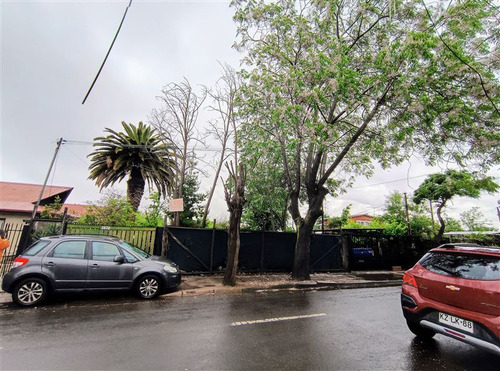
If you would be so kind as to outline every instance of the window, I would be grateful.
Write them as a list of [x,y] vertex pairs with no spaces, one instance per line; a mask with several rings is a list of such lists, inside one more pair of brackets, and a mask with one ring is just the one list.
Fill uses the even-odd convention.
[[28,248],[27,250],[22,253],[22,255],[33,256],[37,255],[38,253],[50,243],[49,241],[39,240]]
[[423,267],[433,272],[444,275],[468,279],[479,280],[500,280],[500,259],[492,256],[470,254],[448,253],[429,253],[423,257],[420,263]]
[[127,249],[128,249],[133,253],[144,259],[149,257],[150,255],[142,250],[124,241],[122,241],[122,245]]
[[105,242],[97,242],[93,241],[92,244],[92,260],[109,261],[113,261],[116,256],[121,254],[121,253],[117,246],[113,244]]
[[81,259],[85,258],[86,241],[67,241],[59,243],[52,251],[52,256],[56,258]]
[[127,261],[127,262],[132,263],[139,261],[140,260],[133,255],[124,249],[123,252]]

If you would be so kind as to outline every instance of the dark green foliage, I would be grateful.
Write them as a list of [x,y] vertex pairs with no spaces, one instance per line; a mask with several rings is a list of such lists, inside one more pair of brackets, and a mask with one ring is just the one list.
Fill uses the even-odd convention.
[[88,206],[86,214],[77,220],[76,223],[85,225],[108,226],[134,226],[138,215],[128,201],[119,192],[112,190],[108,190],[103,197],[103,198],[96,203]]
[[56,196],[53,203],[49,204],[43,206],[43,210],[40,214],[41,218],[48,219],[55,218],[59,218],[60,216],[60,212],[63,205],[59,196]]
[[[194,172],[188,172],[184,178],[183,192],[184,211],[180,213],[180,226],[191,227],[200,226],[203,215],[203,203],[206,198],[206,194],[197,192],[199,189],[198,173]],[[174,214],[170,213],[171,217]]]
[[110,134],[105,137],[98,137],[94,139],[94,147],[98,147],[89,156],[91,160],[89,179],[95,180],[97,185],[102,189],[113,185],[128,176],[127,189],[127,198],[135,211],[137,211],[143,195],[146,182],[150,188],[154,186],[162,197],[166,197],[171,190],[175,175],[176,167],[174,159],[176,155],[172,147],[168,146],[160,139],[155,130],[141,122],[136,126],[122,122],[124,132],[116,132],[108,127],[104,131]]
[[479,198],[482,191],[493,193],[499,189],[499,185],[493,181],[493,177],[482,177],[464,170],[448,170],[444,173],[432,174],[427,178],[424,181],[414,193],[413,201],[417,204],[421,204],[423,200],[428,200],[437,204],[437,209],[436,211],[440,226],[437,236],[438,243],[441,240],[446,226],[445,221],[442,215],[442,210],[450,199],[456,196],[461,196],[475,198]]
[[492,177],[482,177],[464,170],[448,170],[444,173],[431,174],[419,187],[414,194],[413,201],[418,204],[425,200],[440,202],[445,202],[456,196],[479,198],[482,191],[493,193],[499,189],[499,185],[494,182]]

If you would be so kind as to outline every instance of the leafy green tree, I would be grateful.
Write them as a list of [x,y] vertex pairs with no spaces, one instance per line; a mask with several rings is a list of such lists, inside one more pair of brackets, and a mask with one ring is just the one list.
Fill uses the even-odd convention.
[[150,202],[147,208],[143,212],[139,212],[136,218],[135,224],[138,226],[151,227],[162,227],[164,224],[164,218],[167,211],[167,206],[165,201],[160,198],[159,193],[154,192],[148,196]]
[[282,169],[274,163],[270,163],[258,161],[253,168],[251,173],[247,176],[245,196],[246,202],[244,212],[242,216],[242,221],[246,228],[254,230],[275,231],[285,231],[287,221],[288,194],[284,183]]
[[444,218],[445,222],[445,232],[462,231],[463,231],[463,229],[462,225],[459,220],[457,220],[453,218],[445,216]]
[[310,236],[317,219],[321,216],[323,200],[328,193],[335,195],[352,179],[345,179],[345,174],[371,174],[373,158],[385,166],[399,163],[416,151],[421,153],[431,165],[443,159],[482,164],[486,167],[499,160],[500,152],[499,87],[496,43],[487,41],[495,39],[499,27],[496,17],[499,10],[488,0],[453,1],[449,4],[403,1],[386,2],[364,1],[317,0],[312,2],[288,0],[254,1],[234,0],[233,4],[239,37],[236,47],[246,54],[243,61],[250,67],[242,73],[246,81],[241,90],[242,144],[251,156],[246,162],[253,165],[257,158],[270,161],[279,156],[290,201],[289,210],[298,232],[292,276],[297,279],[309,279]]
[[349,219],[350,211],[352,204],[350,204],[343,209],[340,217],[332,217],[328,218],[328,228],[334,229],[338,229],[343,227],[347,224]]
[[89,179],[94,180],[101,190],[123,180],[128,175],[127,188],[127,198],[134,211],[138,210],[144,192],[146,181],[150,188],[154,185],[160,195],[165,197],[171,190],[176,169],[176,165],[174,159],[176,155],[171,148],[160,139],[155,130],[141,122],[136,126],[122,122],[124,132],[116,132],[108,127],[104,130],[109,136],[94,138],[94,147],[98,147],[89,155],[91,159]]
[[474,174],[464,170],[448,170],[444,173],[440,173],[432,174],[426,178],[414,193],[413,201],[419,205],[423,200],[428,200],[437,204],[436,214],[440,224],[440,227],[436,238],[439,243],[445,230],[445,221],[442,214],[443,209],[448,201],[454,197],[459,196],[475,198],[479,198],[482,191],[493,193],[499,189],[499,185],[494,182],[492,177],[479,177]]
[[88,206],[86,214],[76,221],[79,224],[105,226],[134,226],[138,214],[124,196],[117,191],[112,189],[109,189],[100,200],[95,203]]
[[[408,235],[408,223],[406,217],[405,202],[403,193],[396,191],[390,194],[386,200],[385,211],[381,218],[386,223],[385,234],[397,236],[403,236]],[[434,230],[430,216],[430,211],[426,204],[418,205],[410,199],[407,200],[409,212],[410,230],[412,235],[427,238],[432,238],[434,235]]]
[[493,229],[485,219],[484,214],[480,211],[479,207],[473,207],[470,209],[465,211],[460,214],[460,219],[462,223],[467,229],[469,231],[488,231]]
[[202,193],[198,193],[199,188],[198,173],[191,171],[184,176],[183,194],[184,210],[180,214],[180,226],[200,226],[203,215],[203,203],[206,198],[206,194]]
[[57,195],[54,199],[54,202],[46,205],[44,205],[44,207],[40,214],[41,217],[46,219],[57,218],[59,217],[60,211],[63,205],[63,204],[60,197]]

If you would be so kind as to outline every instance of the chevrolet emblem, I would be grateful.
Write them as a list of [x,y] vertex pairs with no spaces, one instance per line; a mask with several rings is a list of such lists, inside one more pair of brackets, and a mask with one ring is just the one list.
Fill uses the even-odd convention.
[[452,285],[447,285],[446,288],[453,291],[460,291],[460,288]]

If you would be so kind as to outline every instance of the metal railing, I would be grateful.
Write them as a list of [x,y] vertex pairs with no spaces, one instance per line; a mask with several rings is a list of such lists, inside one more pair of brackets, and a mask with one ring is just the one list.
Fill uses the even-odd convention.
[[10,246],[4,251],[0,263],[0,277],[2,277],[9,271],[13,261],[16,255],[16,251],[19,244],[23,229],[25,223],[21,223],[15,224],[7,223],[2,227],[7,233],[7,238],[10,242]]

